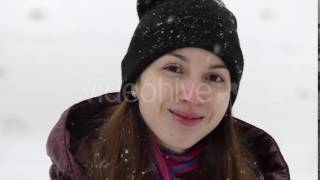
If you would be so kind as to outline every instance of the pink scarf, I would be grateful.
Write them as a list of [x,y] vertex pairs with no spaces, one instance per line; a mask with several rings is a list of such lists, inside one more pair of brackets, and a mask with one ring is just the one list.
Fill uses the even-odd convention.
[[191,174],[196,171],[199,167],[199,160],[201,155],[207,148],[202,144],[198,144],[182,153],[183,154],[178,154],[170,150],[160,146],[156,142],[154,136],[150,136],[150,147],[151,151],[150,156],[150,161],[151,161],[150,165],[156,180],[172,180],[181,179],[185,180],[192,179],[196,179],[196,177],[191,177]]

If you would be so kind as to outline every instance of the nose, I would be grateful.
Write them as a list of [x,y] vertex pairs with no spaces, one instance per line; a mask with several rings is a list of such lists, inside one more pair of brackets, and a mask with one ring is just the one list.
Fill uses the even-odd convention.
[[205,84],[200,84],[202,83],[197,80],[189,79],[188,80],[184,80],[180,85],[181,85],[179,95],[179,99],[180,101],[189,103],[193,105],[199,105],[204,103],[206,98],[206,95],[202,93],[203,88],[200,87],[204,85]]

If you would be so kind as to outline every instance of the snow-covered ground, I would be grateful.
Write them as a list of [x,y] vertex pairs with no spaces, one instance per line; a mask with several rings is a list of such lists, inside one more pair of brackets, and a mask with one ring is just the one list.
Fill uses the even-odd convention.
[[[46,155],[45,144],[49,132],[65,108],[81,100],[111,91],[118,91],[120,87],[120,63],[124,55],[135,27],[138,21],[136,13],[135,0],[120,0],[116,1],[98,0],[71,0],[67,1],[57,0],[0,0],[0,138],[0,180],[42,180],[49,179],[48,174],[50,160]],[[235,114],[267,131],[276,139],[289,166],[293,180],[312,180],[317,178],[317,38],[317,1],[313,0],[304,1],[294,0],[226,0],[225,4],[237,15],[239,35],[245,59],[245,68],[238,98],[235,104]]]

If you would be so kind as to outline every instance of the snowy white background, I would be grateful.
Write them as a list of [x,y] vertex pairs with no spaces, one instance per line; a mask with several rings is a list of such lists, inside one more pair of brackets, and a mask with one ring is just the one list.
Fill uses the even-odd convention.
[[[114,1],[102,0],[0,0],[0,180],[49,180],[48,173],[50,160],[46,155],[45,147],[47,136],[64,109],[79,101],[111,91],[118,91],[120,87],[120,63],[125,53],[138,19],[136,13],[136,0],[120,0]],[[317,0],[226,0],[225,4],[234,12],[238,19],[239,35],[245,59],[245,67],[244,74],[235,108],[235,115],[267,131],[276,139],[289,166],[293,180],[312,180],[317,178]]]

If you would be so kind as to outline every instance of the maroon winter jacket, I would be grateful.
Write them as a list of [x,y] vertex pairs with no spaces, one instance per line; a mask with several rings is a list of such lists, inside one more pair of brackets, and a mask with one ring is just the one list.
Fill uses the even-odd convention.
[[[48,138],[47,145],[47,153],[53,162],[50,169],[50,178],[53,180],[86,180],[88,179],[85,172],[87,162],[83,154],[84,151],[89,151],[89,142],[94,140],[97,130],[104,122],[108,108],[116,104],[119,93],[109,93],[104,95],[86,100],[83,101],[72,106],[64,112],[59,120],[52,130]],[[240,129],[242,134],[249,138],[250,149],[254,154],[258,166],[265,180],[290,180],[288,167],[274,139],[268,134],[262,130],[241,120],[237,119],[236,124]]]

